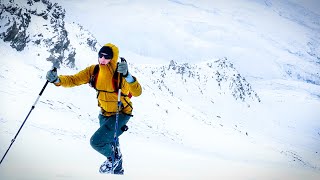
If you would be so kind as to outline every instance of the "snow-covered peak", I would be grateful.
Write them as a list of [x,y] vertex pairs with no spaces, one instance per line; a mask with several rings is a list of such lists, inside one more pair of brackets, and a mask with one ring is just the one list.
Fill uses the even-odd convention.
[[[0,37],[5,42],[10,43],[10,46],[18,51],[22,51],[26,49],[30,50],[39,56],[43,55],[47,60],[52,62],[53,66],[60,67],[60,65],[71,67],[75,67],[80,60],[76,61],[76,59],[88,58],[88,55],[92,55],[97,51],[98,45],[96,39],[79,25],[74,23],[65,23],[65,9],[56,3],[53,3],[48,0],[38,1],[34,0],[22,1],[7,0],[9,1],[4,1],[1,5],[1,12],[0,16],[1,20],[0,29]],[[87,55],[83,57],[83,52]],[[85,53],[81,50],[85,49]],[[78,64],[78,68],[82,66]]]
[[[134,73],[138,73],[141,78],[145,81],[153,82],[153,91],[159,90],[164,94],[173,96],[186,103],[188,97],[192,96],[192,98],[203,98],[204,101],[198,101],[202,103],[193,105],[201,108],[201,104],[206,104],[214,102],[216,97],[225,96],[233,96],[235,100],[239,100],[249,104],[253,101],[261,102],[261,100],[257,94],[246,80],[236,69],[231,62],[229,62],[226,58],[193,64],[191,63],[180,63],[173,61],[172,59],[168,65],[158,66],[151,66],[146,65],[142,67],[133,66],[134,68]],[[191,104],[196,102],[189,101]]]

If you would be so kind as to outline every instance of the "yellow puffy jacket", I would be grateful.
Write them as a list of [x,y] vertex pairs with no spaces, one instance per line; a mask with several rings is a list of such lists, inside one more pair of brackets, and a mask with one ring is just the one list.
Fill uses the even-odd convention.
[[[97,95],[98,102],[98,106],[101,107],[101,112],[106,116],[110,116],[116,114],[117,110],[118,95],[116,93],[112,83],[112,79],[116,69],[117,65],[117,61],[119,56],[119,52],[118,48],[114,45],[110,43],[103,45],[108,46],[112,48],[113,52],[113,57],[111,61],[106,65],[99,65],[99,71],[96,82],[96,89],[98,90]],[[142,90],[141,86],[135,77],[132,77],[136,80],[132,83],[128,83],[123,77],[121,89],[123,95],[121,97],[122,107],[121,112],[127,114],[132,115],[132,103],[127,95],[130,93],[131,95],[136,97],[142,94]],[[57,85],[55,86],[72,87],[89,83],[90,79],[93,74],[95,65],[92,65],[74,75],[59,75],[60,83],[55,84]],[[118,83],[119,81],[120,75],[118,78]]]

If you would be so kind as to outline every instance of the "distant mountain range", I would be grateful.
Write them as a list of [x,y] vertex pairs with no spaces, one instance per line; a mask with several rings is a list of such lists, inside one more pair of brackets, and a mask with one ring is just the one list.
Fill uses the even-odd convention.
[[[66,11],[56,3],[52,3],[48,0],[39,1],[35,0],[28,0],[28,1],[16,3],[12,1],[0,5],[2,9],[0,16],[1,20],[1,25],[0,38],[5,42],[10,44],[10,46],[18,51],[22,51],[28,46],[33,46],[46,49],[50,54],[46,60],[51,61],[56,68],[62,64],[74,68],[77,54],[81,46],[87,48],[91,54],[96,53],[100,46],[94,36],[80,25],[73,23],[71,24],[64,21]],[[259,97],[248,82],[237,71],[229,61],[225,59],[216,60],[202,65],[182,64],[178,64],[172,60],[169,65],[156,68],[141,72],[144,75],[149,73],[154,75],[158,74],[160,79],[153,79],[154,84],[160,88],[160,90],[165,89],[172,95],[176,95],[180,92],[175,92],[174,88],[170,88],[166,80],[171,77],[167,73],[175,74],[181,77],[187,89],[191,87],[187,82],[191,79],[198,79],[193,85],[202,95],[207,89],[207,82],[214,81],[221,92],[225,93],[225,88],[236,99],[243,101],[250,99],[260,101]],[[70,38],[75,35],[75,38]]]

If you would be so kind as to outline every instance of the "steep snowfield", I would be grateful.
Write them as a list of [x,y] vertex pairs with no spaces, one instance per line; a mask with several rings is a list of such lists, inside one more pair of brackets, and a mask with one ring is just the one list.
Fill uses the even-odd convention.
[[[231,95],[221,98],[224,103],[216,100],[217,105],[210,111],[205,111],[188,103],[188,98],[182,97],[182,100],[170,95],[166,91],[156,90],[157,86],[151,85],[143,73],[135,72],[144,87],[144,93],[141,97],[133,99],[135,107],[135,115],[129,123],[130,130],[121,137],[121,145],[125,160],[126,176],[121,178],[136,179],[162,178],[179,179],[196,178],[205,179],[218,178],[227,179],[231,178],[248,179],[252,178],[265,179],[301,178],[316,179],[319,175],[319,128],[318,113],[319,100],[305,92],[298,92],[291,89],[278,91],[270,90],[261,93],[261,97],[264,101],[248,108],[245,104],[237,102]],[[87,86],[70,89],[57,88],[50,84],[45,91],[2,165],[1,176],[5,179],[44,179],[101,179],[106,177],[97,173],[98,165],[105,159],[90,147],[89,140],[98,125],[96,116],[98,110],[96,106],[94,90]],[[15,134],[44,84],[45,67],[51,67],[50,63],[36,65],[25,63],[29,53],[14,53],[8,46],[2,46],[2,52],[9,52],[16,56],[5,55],[6,62],[1,61],[1,84],[6,84],[1,91],[2,102],[1,121],[1,152],[5,152]],[[177,75],[176,82],[180,81],[181,75]],[[175,86],[172,82],[167,86]],[[20,59],[16,57],[25,57]]]

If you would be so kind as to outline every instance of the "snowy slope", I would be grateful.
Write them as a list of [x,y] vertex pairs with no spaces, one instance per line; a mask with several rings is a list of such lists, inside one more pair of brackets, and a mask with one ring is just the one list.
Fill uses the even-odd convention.
[[[197,177],[194,171],[203,172],[200,176],[203,180],[215,177],[230,178],[237,176],[244,179],[273,177],[278,178],[309,177],[314,180],[318,173],[319,149],[317,142],[319,125],[316,119],[319,115],[316,110],[319,105],[319,101],[309,96],[304,92],[295,92],[294,97],[289,98],[283,95],[287,91],[281,91],[277,94],[265,94],[263,104],[255,104],[248,108],[246,104],[237,104],[235,98],[230,94],[221,98],[226,105],[216,100],[217,105],[212,112],[197,108],[182,96],[181,100],[173,96],[165,89],[156,91],[158,86],[145,85],[144,94],[139,98],[133,99],[135,104],[135,116],[129,124],[130,131],[121,137],[126,169],[128,174],[127,178],[149,178],[155,176],[182,179],[189,177]],[[22,174],[15,174],[16,169],[23,173],[23,177],[56,179],[63,178],[67,179],[88,178],[99,179],[104,177],[97,174],[97,166],[105,159],[93,151],[89,144],[89,138],[97,127],[95,92],[87,86],[79,88],[65,89],[48,86],[41,100],[32,114],[4,163],[1,170],[3,178],[10,179],[20,178]],[[2,89],[1,134],[1,151],[4,152],[32,104],[45,81],[44,72],[31,65],[25,65],[22,60],[7,55],[11,62],[2,62],[1,83],[8,85]],[[204,168],[187,165],[195,161],[199,161],[209,168]],[[137,76],[141,76],[141,84],[147,83],[142,73],[136,72]],[[14,71],[19,71],[27,77],[22,80]],[[296,113],[291,113],[294,107],[299,105],[300,111]],[[14,52],[7,46],[3,46],[5,52]],[[180,81],[181,75],[177,73],[176,82]],[[230,171],[234,171],[234,175],[228,175]],[[20,113],[11,113],[16,109]],[[142,158],[149,166],[141,162]],[[29,164],[29,168],[25,168],[25,164]],[[39,79],[34,81],[28,79]]]
[[[259,0],[195,1],[191,0],[175,1],[162,0],[151,2],[142,0],[124,1],[85,1],[78,3],[72,0],[68,1],[54,0],[64,5],[69,13],[66,18],[70,21],[80,22],[93,32],[100,43],[113,42],[119,46],[124,54],[132,52],[145,56],[182,62],[206,61],[210,59],[220,59],[226,57],[231,60],[246,77],[252,79],[281,79],[292,78],[310,82],[314,84],[319,84],[319,69],[320,27],[319,2],[314,0],[305,1],[295,0],[289,1]],[[146,61],[134,58],[134,61]]]
[[[133,98],[134,108],[134,116],[129,123],[129,131],[120,138],[125,161],[126,176],[111,178],[138,179],[196,179],[232,179],[236,178],[241,179],[318,179],[320,175],[320,134],[319,113],[320,101],[318,50],[318,35],[319,25],[316,12],[308,10],[297,4],[289,2],[281,3],[266,1],[260,4],[255,1],[248,1],[228,3],[216,2],[214,8],[210,2],[202,1],[196,4],[191,1],[155,1],[151,3],[144,3],[137,1],[104,2],[98,7],[94,4],[84,1],[78,4],[72,1],[61,3],[66,5],[66,12],[56,4],[52,5],[67,18],[52,22],[50,18],[45,19],[39,12],[48,11],[49,17],[54,16],[48,8],[49,1],[42,1],[46,3],[35,2],[37,13],[30,15],[30,24],[23,29],[22,37],[29,39],[21,52],[13,42],[25,41],[6,41],[1,43],[0,79],[2,86],[1,90],[0,133],[0,152],[4,153],[32,105],[45,82],[45,74],[57,61],[45,61],[53,57],[60,57],[58,74],[72,74],[85,67],[96,62],[96,51],[100,46],[93,36],[101,36],[96,29],[91,31],[95,26],[84,27],[71,21],[77,13],[77,8],[87,8],[88,15],[103,11],[92,11],[90,7],[101,8],[108,6],[114,20],[107,23],[97,23],[95,18],[90,18],[92,23],[122,28],[105,28],[103,34],[110,34],[111,38],[100,40],[115,42],[120,48],[120,54],[128,59],[130,72],[138,78],[143,87],[143,94],[137,98]],[[0,169],[0,179],[103,179],[107,176],[97,174],[97,168],[105,159],[90,147],[89,139],[98,126],[95,93],[88,85],[69,89],[59,88],[49,85],[40,100]],[[266,34],[260,30],[265,27],[255,20],[269,17],[279,23],[286,20],[282,26],[288,25],[288,20],[293,23],[293,34],[281,33],[269,27]],[[56,44],[61,44],[61,39],[71,44],[57,53],[50,52]],[[12,22],[15,16],[2,10],[1,22]],[[1,39],[4,39],[8,26],[1,24]],[[290,36],[298,37],[300,32],[305,38],[296,39],[297,43],[292,43]],[[296,8],[308,13],[303,16],[294,15]],[[315,38],[311,46],[305,46],[299,43],[309,41],[311,37]],[[141,10],[136,16],[126,19],[130,13],[137,9]],[[26,11],[35,7],[20,2]],[[249,59],[246,53],[247,49],[254,54]],[[229,35],[235,33],[236,26],[238,39]],[[84,19],[76,22],[85,24],[89,22]],[[70,53],[74,57],[74,61],[68,61]],[[262,13],[257,13],[255,8],[263,9]],[[268,57],[261,58],[266,52],[270,53]],[[162,26],[165,21],[170,26]],[[247,8],[241,9],[244,2]],[[191,47],[199,44],[201,48]],[[8,1],[2,1],[1,7]],[[220,18],[226,18],[223,24]],[[255,25],[250,26],[244,20]],[[256,44],[263,44],[264,49]],[[71,4],[75,9],[69,10]],[[160,10],[151,7],[162,7]],[[230,25],[230,20],[236,24]],[[238,52],[244,55],[240,58]],[[185,40],[191,42],[186,45]],[[202,46],[207,45],[209,50]],[[90,29],[91,33],[84,29]]]

